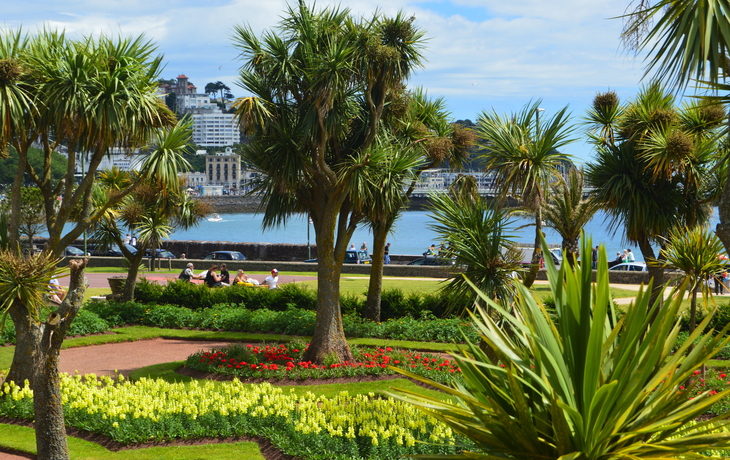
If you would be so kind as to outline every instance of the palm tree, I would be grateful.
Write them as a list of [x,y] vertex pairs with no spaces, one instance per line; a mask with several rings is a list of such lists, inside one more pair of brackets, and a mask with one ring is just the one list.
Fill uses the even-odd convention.
[[[392,145],[390,151],[402,158],[395,162],[389,162],[387,167],[371,185],[368,199],[358,200],[366,225],[370,225],[373,233],[373,259],[364,316],[374,321],[380,321],[380,311],[384,257],[383,253],[388,235],[414,190],[421,173],[436,167],[448,161],[450,167],[457,168],[461,166],[474,138],[472,133],[449,123],[445,100],[441,98],[430,98],[420,87],[411,92],[404,93],[400,99],[393,102],[385,114],[384,129],[380,136]],[[409,171],[402,169],[397,172],[389,166],[412,168]],[[398,112],[405,106],[405,115]],[[413,156],[420,156],[420,162]]]
[[371,228],[373,236],[372,258],[368,293],[363,316],[374,321],[380,321],[380,310],[385,247],[390,230],[397,219],[408,198],[403,189],[411,183],[414,174],[423,163],[420,149],[407,145],[403,145],[384,134],[374,147],[379,152],[371,152],[371,160],[367,168],[363,168],[360,173],[354,175],[351,183],[354,205],[364,214],[365,224]]
[[692,228],[685,227],[671,230],[666,245],[661,251],[663,267],[676,269],[684,273],[682,277],[691,294],[690,313],[690,332],[694,331],[696,323],[697,307],[697,291],[699,287],[705,300],[711,293],[707,286],[707,281],[713,279],[717,283],[723,281],[715,276],[726,269],[726,260],[722,260],[723,245],[716,235],[705,227],[697,226]]
[[[685,105],[680,111],[674,106],[674,98],[656,83],[643,88],[635,100],[617,110],[618,98],[598,95],[587,121],[596,150],[596,159],[585,167],[588,184],[594,188],[594,198],[610,217],[609,225],[616,229],[623,227],[626,240],[639,246],[645,260],[657,260],[652,244],[663,245],[670,229],[680,226],[692,227],[706,223],[711,213],[710,203],[720,193],[716,185],[723,170],[718,154],[715,132],[723,117],[714,110],[695,104]],[[653,296],[660,296],[664,274],[661,264],[649,264],[649,272],[657,289]],[[595,115],[613,113],[613,117]]]
[[[715,102],[728,103],[727,92],[730,88],[725,83],[729,70],[728,51],[730,47],[730,30],[727,6],[723,0],[696,1],[692,0],[660,0],[655,2],[640,0],[628,21],[623,33],[624,41],[630,48],[647,50],[647,74],[652,70],[656,70],[656,77],[683,91],[693,79],[706,83],[710,90],[725,91],[725,95],[714,98]],[[716,230],[726,249],[730,249],[730,193],[730,169],[725,169],[720,186],[726,191],[720,195],[718,210],[719,220]]]
[[551,185],[552,192],[543,209],[543,218],[546,226],[552,228],[561,235],[564,258],[569,264],[573,264],[578,253],[579,245],[579,240],[582,230],[600,208],[593,199],[583,199],[584,181],[584,176],[582,171],[576,168],[572,168],[569,173],[567,181],[561,177]]
[[317,317],[314,334],[305,359],[320,363],[327,356],[335,355],[341,360],[351,359],[352,353],[344,337],[339,300],[339,276],[347,245],[363,213],[355,207],[350,184],[354,175],[371,161],[370,150],[376,139],[386,105],[393,92],[401,88],[421,59],[422,34],[409,18],[400,13],[391,18],[376,13],[370,20],[354,20],[347,9],[329,8],[315,12],[301,1],[295,7],[288,8],[277,33],[265,32],[260,40],[249,27],[240,26],[235,29],[235,44],[243,61],[238,84],[254,96],[236,102],[237,117],[252,141],[244,147],[243,157],[265,176],[258,190],[263,193],[264,227],[280,225],[294,214],[308,213],[315,230],[318,255],[318,286]]
[[506,304],[514,297],[519,279],[516,275],[521,269],[520,265],[521,259],[507,230],[511,223],[507,218],[507,212],[494,206],[482,197],[466,193],[455,196],[444,194],[431,194],[430,199],[430,210],[432,219],[437,223],[430,226],[441,238],[449,243],[449,255],[453,257],[457,265],[466,267],[463,273],[453,276],[450,281],[442,290],[450,299],[448,311],[461,315],[465,313],[464,306],[470,306],[481,299],[475,292],[475,288],[494,301]]
[[573,141],[570,137],[574,128],[568,122],[567,106],[551,117],[541,120],[537,118],[540,100],[526,106],[519,112],[509,116],[501,116],[494,111],[482,113],[477,122],[477,132],[486,144],[486,152],[482,157],[486,162],[486,172],[493,174],[504,198],[510,193],[517,195],[521,198],[522,206],[535,214],[535,248],[531,267],[524,280],[525,286],[530,287],[536,278],[541,259],[540,240],[542,233],[542,209],[549,183],[559,175],[559,166],[569,158],[557,150]]

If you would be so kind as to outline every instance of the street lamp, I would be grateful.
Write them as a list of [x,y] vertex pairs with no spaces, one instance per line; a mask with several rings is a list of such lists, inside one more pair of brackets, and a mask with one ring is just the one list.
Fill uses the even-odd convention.
[[311,255],[310,238],[310,226],[313,222],[311,218],[308,218],[307,231],[307,243],[308,255],[308,259],[311,259]]
[[535,109],[536,123],[536,137],[539,137],[539,116],[540,112],[542,112],[546,110],[543,108],[537,108]]

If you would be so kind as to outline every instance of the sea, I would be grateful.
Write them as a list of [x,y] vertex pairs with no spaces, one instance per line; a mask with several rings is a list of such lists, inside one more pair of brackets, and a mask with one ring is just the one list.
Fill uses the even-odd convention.
[[[173,233],[169,239],[178,240],[282,243],[301,244],[315,244],[315,236],[313,226],[304,215],[292,217],[283,227],[262,230],[262,214],[246,213],[235,214],[220,214],[222,220],[215,222],[204,220],[196,227],[184,231],[180,230]],[[396,223],[388,240],[391,244],[391,254],[410,255],[420,255],[432,244],[439,246],[441,241],[432,227],[435,222],[428,211],[405,211]],[[617,252],[630,248],[638,260],[642,260],[641,252],[624,241],[623,234],[623,227],[612,229],[605,213],[600,210],[585,227],[585,235],[591,238],[594,246],[599,244],[605,246],[609,259],[613,258]],[[510,232],[514,242],[531,245],[534,240],[534,228],[529,218],[514,217]],[[372,233],[364,226],[360,226],[355,232],[351,241],[358,249],[364,243],[372,250]],[[560,244],[562,239],[553,229],[544,228],[547,243]],[[717,216],[715,211],[712,226],[717,222]]]

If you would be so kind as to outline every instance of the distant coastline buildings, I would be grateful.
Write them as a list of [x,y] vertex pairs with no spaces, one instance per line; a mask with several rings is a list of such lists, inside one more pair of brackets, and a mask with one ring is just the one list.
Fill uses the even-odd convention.
[[175,84],[164,83],[159,86],[158,93],[162,95],[174,94],[175,105],[178,113],[191,115],[193,123],[193,142],[198,146],[217,148],[231,146],[240,142],[240,132],[234,120],[234,114],[224,112],[215,101],[211,101],[209,94],[197,93],[197,87],[191,83],[186,75],[182,74],[177,77]]

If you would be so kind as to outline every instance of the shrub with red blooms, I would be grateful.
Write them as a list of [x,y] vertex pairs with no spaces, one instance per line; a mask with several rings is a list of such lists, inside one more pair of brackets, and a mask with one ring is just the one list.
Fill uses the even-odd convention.
[[391,347],[379,348],[353,348],[354,361],[337,362],[333,361],[320,364],[301,360],[309,344],[287,344],[234,345],[228,348],[206,352],[199,352],[190,356],[185,364],[190,368],[200,371],[235,376],[242,379],[252,378],[301,380],[311,378],[330,378],[369,375],[388,375],[396,373],[388,367],[400,367],[444,383],[459,375],[460,370],[452,359],[427,353],[396,349]]
[[[694,371],[692,379],[685,385],[679,387],[677,391],[686,392],[689,399],[693,399],[701,393],[708,392],[713,395],[730,388],[730,372],[723,369],[714,369],[710,368],[703,376],[700,370]],[[730,402],[726,398],[719,401],[712,406],[710,412],[712,414],[721,414],[730,410]]]

